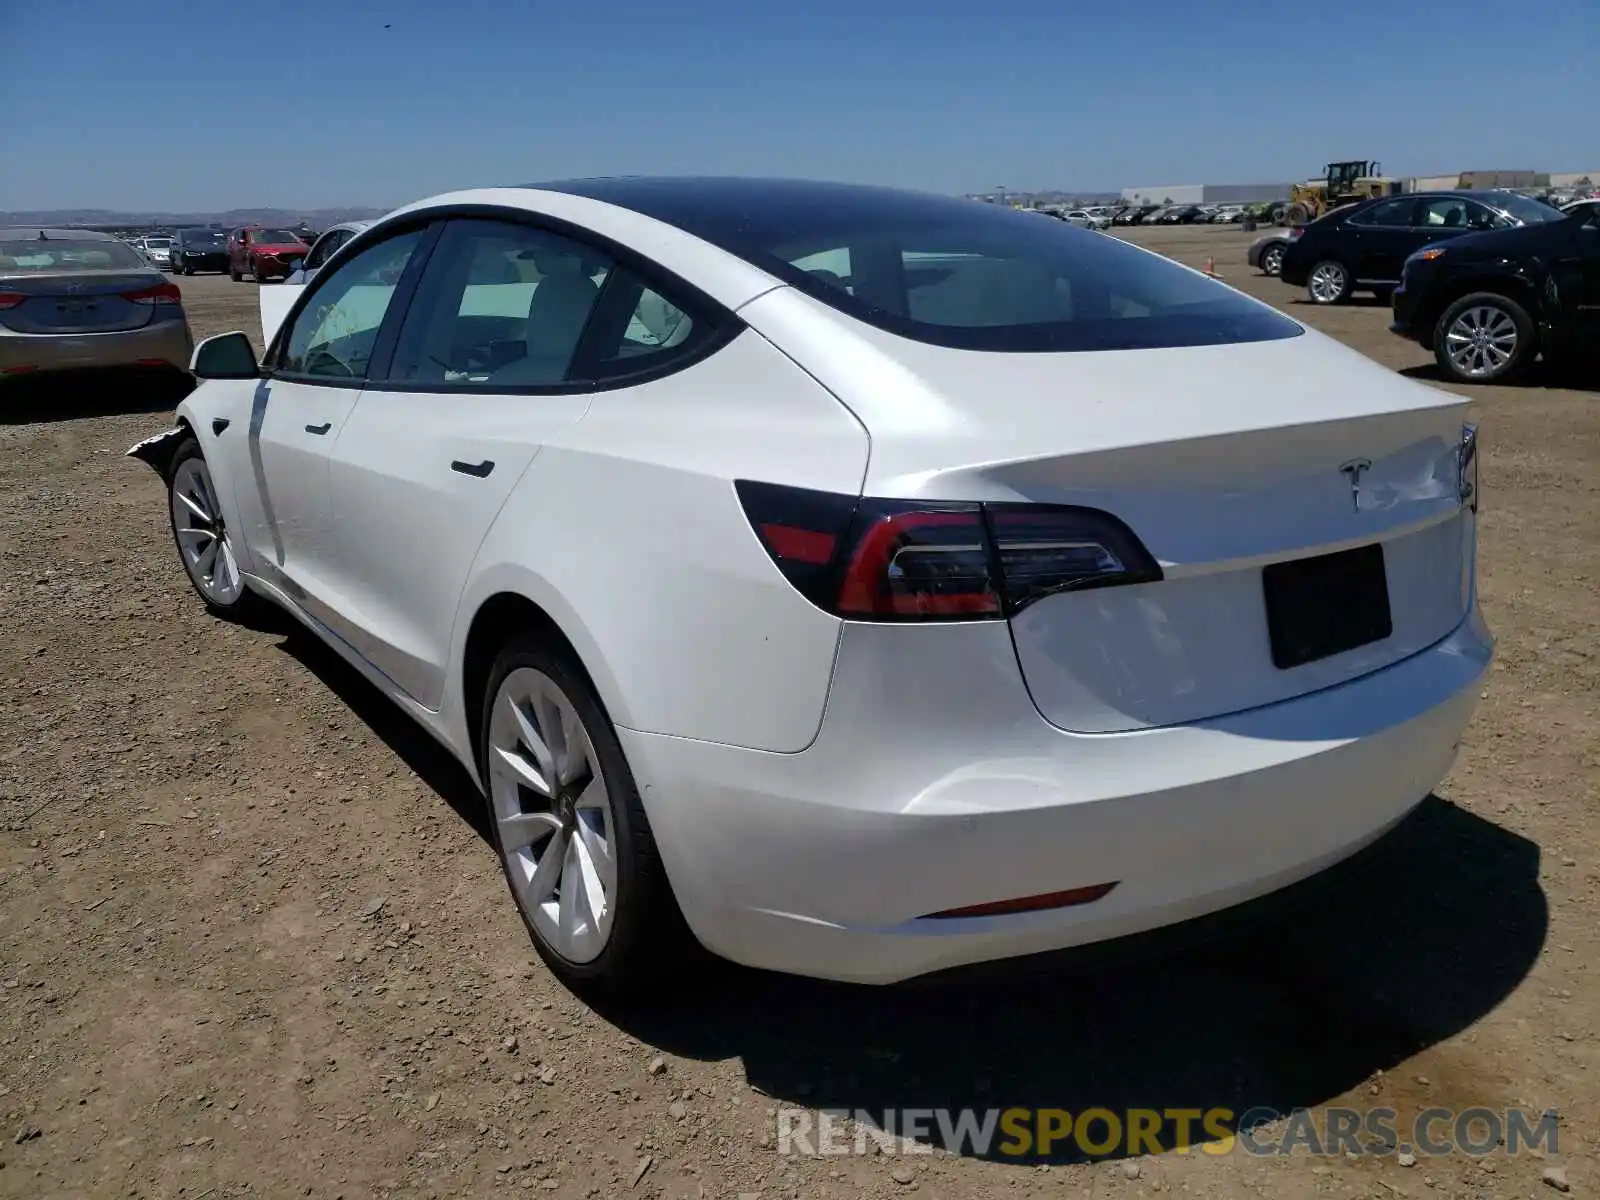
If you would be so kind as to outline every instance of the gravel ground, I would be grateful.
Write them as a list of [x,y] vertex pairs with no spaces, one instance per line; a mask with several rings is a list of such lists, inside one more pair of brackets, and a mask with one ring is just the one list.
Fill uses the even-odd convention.
[[[1600,1191],[1596,964],[1600,943],[1600,663],[1600,394],[1537,378],[1521,387],[1471,389],[1484,442],[1482,592],[1500,654],[1455,771],[1410,821],[1314,903],[1208,946],[1091,964],[1073,957],[921,986],[866,991],[728,970],[629,1011],[595,1012],[559,987],[534,958],[484,839],[473,786],[448,758],[339,661],[284,620],[249,629],[209,620],[189,591],[170,545],[160,481],[120,452],[166,424],[171,397],[135,402],[107,392],[0,402],[0,713],[0,1195],[143,1197],[545,1195],[564,1196],[1141,1196],[1166,1189],[1201,1195],[1523,1197]],[[1027,1162],[951,1154],[784,1158],[772,1144],[777,1107],[1273,1107],[1322,1104],[1557,1109],[1562,1119],[1558,1154],[1425,1159],[1175,1154],[1107,1162]],[[1406,374],[1431,379],[1427,355],[1389,335],[1381,305],[1315,310],[1243,265],[1247,234],[1180,228],[1135,236],[1265,298]],[[181,281],[196,335],[256,326],[253,287],[203,276]]]

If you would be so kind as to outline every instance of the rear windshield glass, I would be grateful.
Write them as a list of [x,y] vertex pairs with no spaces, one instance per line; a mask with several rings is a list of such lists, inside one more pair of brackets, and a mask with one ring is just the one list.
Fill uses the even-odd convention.
[[0,240],[0,274],[54,273],[129,269],[149,271],[150,264],[130,247],[115,239],[95,240],[68,240],[52,238],[48,240]]
[[1202,275],[1106,235],[975,201],[846,185],[708,179],[704,181],[594,181],[560,186],[653,215],[740,256],[833,308],[900,336],[954,348],[1010,352],[1090,351],[1227,344],[1293,337],[1304,331],[1286,317]]
[[258,230],[249,232],[249,239],[252,243],[272,245],[283,245],[292,244],[301,241],[297,234],[282,230]]
[[187,231],[178,235],[183,245],[190,246],[215,246],[220,247],[225,245],[225,235],[220,231]]

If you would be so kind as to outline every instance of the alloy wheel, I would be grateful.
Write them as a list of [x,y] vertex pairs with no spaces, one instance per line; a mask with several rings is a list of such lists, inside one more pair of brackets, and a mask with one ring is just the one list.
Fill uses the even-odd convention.
[[1515,321],[1502,309],[1487,304],[1464,309],[1446,331],[1445,350],[1453,366],[1464,376],[1478,378],[1493,376],[1503,370],[1512,359],[1517,349],[1518,335]]
[[224,608],[238,601],[243,589],[242,579],[208,468],[203,458],[193,457],[180,462],[171,482],[170,499],[173,527],[186,570],[197,588],[208,601]]
[[594,961],[605,949],[614,921],[617,893],[615,818],[607,786],[592,739],[572,701],[555,681],[539,670],[524,666],[508,674],[495,694],[490,718],[487,753],[490,798],[504,864],[519,908],[542,941],[563,958],[578,965]]
[[1343,267],[1335,263],[1320,263],[1313,271],[1309,281],[1310,290],[1314,299],[1320,303],[1333,303],[1342,296],[1345,288],[1346,275]]
[[1268,246],[1263,254],[1261,264],[1263,272],[1270,276],[1277,276],[1281,268],[1283,253],[1283,248],[1278,245]]

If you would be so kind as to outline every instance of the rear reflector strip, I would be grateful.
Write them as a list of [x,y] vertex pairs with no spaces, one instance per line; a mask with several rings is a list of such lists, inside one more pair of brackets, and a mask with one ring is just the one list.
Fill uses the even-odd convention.
[[922,919],[948,919],[973,918],[1016,914],[1085,905],[1099,900],[1112,891],[1119,881],[1105,883],[1061,891],[952,909],[930,914]]

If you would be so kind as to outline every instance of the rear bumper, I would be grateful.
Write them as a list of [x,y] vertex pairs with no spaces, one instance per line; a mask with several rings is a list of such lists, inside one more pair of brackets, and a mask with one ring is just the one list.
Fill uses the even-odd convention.
[[0,374],[32,368],[30,373],[95,368],[167,365],[182,370],[188,370],[194,342],[185,319],[157,320],[138,330],[67,335],[45,334],[23,334],[0,329]]
[[[1476,611],[1450,636],[1424,652],[1361,679],[1290,701],[1192,725],[1126,734],[1073,735],[1046,724],[1026,695],[1004,626],[846,627],[824,725],[809,750],[777,754],[622,730],[621,734],[685,917],[708,949],[748,965],[842,980],[884,983],[954,966],[1107,940],[1215,912],[1304,879],[1371,843],[1410,812],[1448,772],[1491,657],[1493,640]],[[951,919],[930,916],[942,910],[1116,881],[1115,889],[1095,903],[1023,915]]]

